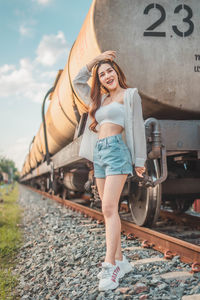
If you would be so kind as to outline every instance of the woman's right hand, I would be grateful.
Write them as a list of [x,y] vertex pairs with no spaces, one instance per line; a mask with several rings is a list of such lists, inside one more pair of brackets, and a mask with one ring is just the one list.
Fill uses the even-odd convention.
[[107,60],[107,59],[112,61],[113,60],[116,58],[116,51],[111,50],[107,50],[109,51],[106,51],[102,53],[96,57],[90,62],[87,65],[88,70],[91,71],[94,65],[100,61],[103,60]]

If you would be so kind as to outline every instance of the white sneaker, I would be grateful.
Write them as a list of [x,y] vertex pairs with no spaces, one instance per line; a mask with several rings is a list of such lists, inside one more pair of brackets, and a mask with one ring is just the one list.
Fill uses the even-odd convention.
[[110,263],[106,262],[103,262],[102,265],[102,271],[100,280],[99,285],[99,291],[103,291],[110,290],[117,288],[119,284],[119,278],[120,268],[118,265],[114,265]]
[[[116,265],[120,266],[120,271],[119,278],[121,278],[127,273],[129,273],[133,269],[131,265],[128,261],[124,255],[123,254],[123,259],[122,261],[116,260],[115,261]],[[97,276],[98,279],[101,279],[102,271],[100,271]]]
[[126,274],[132,271],[133,269],[132,265],[129,262],[125,256],[123,254],[123,260],[121,261],[117,260],[115,261],[116,263],[120,268],[120,278],[121,278]]

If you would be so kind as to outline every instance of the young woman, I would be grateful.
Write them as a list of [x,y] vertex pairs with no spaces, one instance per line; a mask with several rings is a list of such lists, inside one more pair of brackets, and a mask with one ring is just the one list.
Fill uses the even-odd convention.
[[[102,270],[98,275],[99,281],[99,290],[104,291],[110,289],[115,289],[119,284],[119,278],[123,278],[124,274],[130,272],[132,268],[126,257],[122,255],[121,244],[121,224],[118,212],[118,204],[123,187],[127,178],[128,174],[132,174],[132,165],[134,164],[138,176],[142,176],[145,171],[144,165],[146,160],[146,145],[143,116],[142,115],[141,100],[136,88],[128,88],[126,84],[126,79],[121,69],[114,61],[116,55],[116,51],[106,51],[95,58],[80,70],[73,82],[76,91],[85,103],[90,104],[89,109],[89,115],[80,148],[80,156],[85,157],[94,162],[94,173],[98,190],[102,203],[102,211],[105,219],[106,237],[106,253],[105,260],[102,264]],[[93,70],[91,90],[87,82],[91,75],[92,68]],[[126,135],[122,139],[122,131]]]

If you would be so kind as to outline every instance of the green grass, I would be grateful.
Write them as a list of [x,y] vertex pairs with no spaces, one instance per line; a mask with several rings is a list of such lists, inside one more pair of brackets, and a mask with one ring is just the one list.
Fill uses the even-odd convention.
[[[10,185],[0,190],[1,195],[0,199],[3,199],[3,203],[0,202],[0,300],[17,300],[14,290],[17,284],[17,279],[12,274],[11,270],[15,265],[17,252],[22,242],[22,233],[21,233],[18,225],[20,222],[21,209],[17,203],[18,195],[18,186],[16,183],[13,190],[12,190]],[[8,190],[8,195],[6,194]]]

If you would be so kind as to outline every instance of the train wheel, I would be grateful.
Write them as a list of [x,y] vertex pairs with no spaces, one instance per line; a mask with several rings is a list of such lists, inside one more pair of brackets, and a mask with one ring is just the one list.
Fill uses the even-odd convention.
[[[156,187],[151,187],[147,188],[138,186],[138,184],[134,182],[131,182],[131,187],[129,199],[129,205],[132,216],[134,223],[140,226],[152,226],[156,221],[158,217],[160,209],[161,201],[161,185],[157,185]],[[160,175],[160,168],[157,160],[147,160],[147,171],[149,176],[155,181]]]

